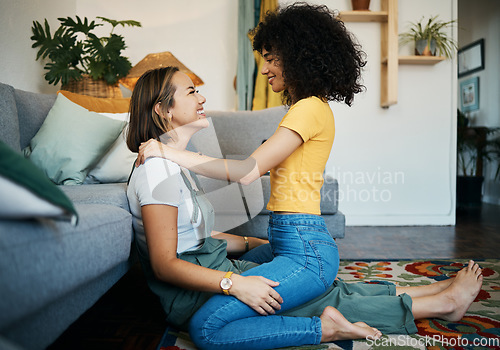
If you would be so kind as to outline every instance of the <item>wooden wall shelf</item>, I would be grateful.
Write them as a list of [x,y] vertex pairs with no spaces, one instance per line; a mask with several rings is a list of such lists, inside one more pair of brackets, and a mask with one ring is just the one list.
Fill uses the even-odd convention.
[[[399,65],[434,65],[447,59],[445,58],[447,57],[439,56],[399,56],[398,61]],[[382,64],[387,64],[387,58],[382,59]]]
[[439,56],[399,56],[399,64],[414,65],[434,65],[445,60],[446,58],[447,57]]
[[342,11],[339,15],[340,19],[345,22],[387,22],[388,14],[386,11]]
[[445,57],[423,56],[398,56],[398,0],[381,0],[381,11],[343,11],[339,13],[339,18],[345,22],[377,22],[381,23],[381,99],[380,103],[381,107],[386,108],[397,103],[398,87],[398,64],[413,65],[434,65],[445,60]]

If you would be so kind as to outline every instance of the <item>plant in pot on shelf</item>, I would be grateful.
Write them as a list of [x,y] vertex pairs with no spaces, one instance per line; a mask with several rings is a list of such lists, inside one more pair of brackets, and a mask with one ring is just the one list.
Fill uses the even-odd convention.
[[[500,160],[500,140],[488,140],[488,137],[500,131],[500,128],[493,128],[481,127],[469,128],[464,121],[466,119],[463,113],[458,110],[457,149],[457,206],[460,208],[472,208],[481,206],[482,196],[482,188],[484,180],[483,171],[483,163],[490,162],[495,159]],[[500,177],[500,164],[499,168],[496,172],[495,178]]]
[[444,21],[438,20],[438,16],[436,15],[425,21],[423,16],[419,22],[412,22],[408,31],[400,34],[399,36],[401,46],[410,43],[415,43],[415,55],[437,56],[444,56],[448,58],[452,58],[457,49],[457,43],[443,31],[454,24],[457,21]]
[[351,0],[352,7],[354,11],[369,11],[370,0]]
[[92,32],[103,24],[76,16],[76,20],[70,17],[64,18],[58,18],[61,26],[52,34],[46,18],[43,26],[38,20],[33,22],[31,38],[34,42],[32,48],[38,48],[36,60],[43,59],[49,60],[43,68],[47,71],[44,78],[51,84],[56,85],[61,81],[63,89],[75,92],[102,97],[120,97],[121,93],[118,87],[118,80],[127,75],[132,66],[128,58],[123,56],[122,52],[126,47],[123,36],[113,33],[115,27],[122,26],[141,27],[140,22],[129,20],[118,21],[102,17],[96,17],[101,21],[112,26],[108,36],[99,37]]

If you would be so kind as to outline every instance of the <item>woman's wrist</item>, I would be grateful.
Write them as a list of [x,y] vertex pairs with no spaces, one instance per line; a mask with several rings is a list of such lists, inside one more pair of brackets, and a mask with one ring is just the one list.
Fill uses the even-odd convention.
[[250,250],[249,247],[249,240],[247,236],[243,236],[245,245],[245,252],[248,252]]
[[255,237],[248,237],[249,243],[249,250],[251,250],[258,247],[258,246],[269,243],[268,240],[263,239]]
[[238,293],[238,289],[240,280],[242,276],[238,275],[240,274],[233,273],[231,276],[232,284],[231,288],[228,291],[229,295],[236,296]]

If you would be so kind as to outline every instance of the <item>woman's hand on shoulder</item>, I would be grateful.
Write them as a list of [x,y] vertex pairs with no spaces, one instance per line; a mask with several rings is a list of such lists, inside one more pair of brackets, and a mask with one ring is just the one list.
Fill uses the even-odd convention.
[[234,296],[260,314],[265,315],[275,314],[276,310],[280,310],[283,300],[279,294],[273,287],[279,286],[279,283],[260,276],[243,276],[234,274],[232,278],[233,284],[229,292]]
[[149,140],[141,144],[139,148],[138,156],[136,162],[136,166],[143,164],[147,158],[154,157],[160,157],[168,159],[167,155],[170,149],[171,148],[154,139],[149,139]]

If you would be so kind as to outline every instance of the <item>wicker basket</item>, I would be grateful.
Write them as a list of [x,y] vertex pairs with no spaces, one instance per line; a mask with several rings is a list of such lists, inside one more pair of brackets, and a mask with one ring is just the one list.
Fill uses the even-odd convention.
[[62,86],[61,89],[64,90],[80,94],[85,95],[102,98],[121,98],[123,97],[120,89],[118,83],[114,85],[108,85],[103,79],[97,80],[92,79],[89,75],[83,75],[81,80],[72,80],[67,84]]

